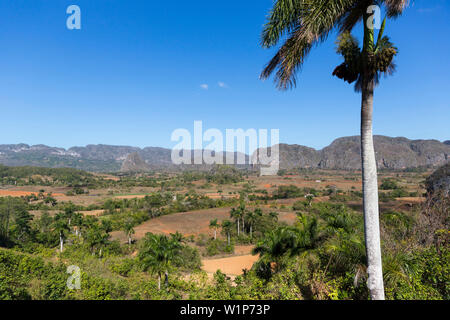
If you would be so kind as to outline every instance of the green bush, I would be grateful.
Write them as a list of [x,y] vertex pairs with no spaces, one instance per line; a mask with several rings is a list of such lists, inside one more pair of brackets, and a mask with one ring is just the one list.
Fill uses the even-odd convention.
[[111,265],[110,268],[111,271],[122,276],[127,277],[133,269],[135,265],[135,259],[126,258],[124,259],[116,262]]
[[227,242],[219,239],[211,239],[207,242],[206,249],[206,253],[208,256],[212,256],[223,253],[230,253],[230,254],[234,252],[234,245],[232,244],[228,245]]
[[391,178],[386,178],[384,179],[383,179],[381,184],[380,187],[381,190],[394,190],[399,188],[397,181]]

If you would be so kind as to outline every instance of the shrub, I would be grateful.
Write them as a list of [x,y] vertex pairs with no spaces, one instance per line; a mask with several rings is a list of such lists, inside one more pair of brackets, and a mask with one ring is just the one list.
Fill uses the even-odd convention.
[[233,253],[234,251],[234,245],[232,244],[228,245],[226,241],[223,241],[219,239],[213,240],[215,239],[210,239],[207,244],[206,247],[206,254],[209,256],[213,256],[222,253]]
[[381,190],[394,190],[399,188],[397,181],[391,178],[386,178],[384,179],[383,179],[381,184],[380,187]]
[[110,270],[113,272],[125,277],[127,277],[134,267],[135,265],[135,259],[126,258],[124,259],[119,261],[115,263],[114,263],[110,266]]

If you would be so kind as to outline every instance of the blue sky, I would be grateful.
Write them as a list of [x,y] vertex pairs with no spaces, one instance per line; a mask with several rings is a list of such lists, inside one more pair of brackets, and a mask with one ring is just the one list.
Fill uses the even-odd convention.
[[[272,0],[238,1],[197,1],[53,0],[15,0],[0,2],[0,144],[23,143],[67,147],[98,143],[120,145],[172,147],[176,143],[169,140],[172,131],[178,128],[193,130],[193,120],[202,120],[204,129],[249,128],[280,128],[280,142],[301,144],[321,149],[337,137],[359,134],[360,97],[351,86],[330,75],[341,59],[335,52],[335,35],[313,50],[298,78],[297,89],[281,92],[274,87],[272,80],[262,81],[258,78],[262,68],[276,51],[260,48],[260,36],[266,15],[272,5]],[[400,19],[388,22],[386,32],[398,47],[397,72],[393,77],[383,79],[375,94],[374,117],[374,134],[444,140],[449,139],[450,107],[450,0],[416,0]],[[82,30],[67,30],[66,25],[66,7],[76,3],[81,9]]]

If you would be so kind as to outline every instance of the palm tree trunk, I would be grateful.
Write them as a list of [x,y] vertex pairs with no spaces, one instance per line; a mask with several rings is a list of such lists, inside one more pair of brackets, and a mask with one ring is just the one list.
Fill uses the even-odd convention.
[[63,252],[63,238],[60,232],[60,252]]
[[227,233],[228,245],[229,247],[230,243],[230,233]]
[[370,72],[369,62],[373,55],[374,39],[374,30],[369,28],[366,23],[369,18],[366,14],[364,17],[364,37],[363,60],[364,68],[362,88],[361,119],[361,147],[362,169],[363,205],[364,218],[365,238],[368,271],[368,279],[367,284],[370,294],[371,300],[384,300],[384,290],[381,253],[380,238],[378,195],[377,170],[372,131],[373,98],[374,90],[374,75]]
[[161,275],[162,274],[158,273],[158,290],[162,289],[161,288]]
[[214,238],[216,241],[216,229],[214,229]]
[[382,268],[380,240],[379,214],[378,201],[377,169],[373,142],[372,127],[373,93],[374,79],[364,81],[362,92],[361,129],[362,180],[363,178],[363,203],[366,251],[368,267],[368,286],[371,298],[375,300],[384,300],[384,292]]
[[239,221],[239,217],[237,220],[237,233],[239,237],[240,230]]

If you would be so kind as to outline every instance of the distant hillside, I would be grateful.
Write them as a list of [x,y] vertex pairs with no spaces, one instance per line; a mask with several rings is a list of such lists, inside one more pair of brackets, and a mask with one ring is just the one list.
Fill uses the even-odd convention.
[[[437,166],[444,164],[448,159],[450,155],[450,147],[436,140],[410,140],[402,137],[394,138],[383,136],[374,136],[374,144],[378,168],[393,169],[403,169],[416,167]],[[331,145],[321,150],[321,160],[318,166],[325,168],[340,168],[349,169],[360,168],[360,139],[358,135],[352,137],[348,137],[336,139]]]
[[29,166],[21,167],[16,166],[12,167],[5,166],[0,164],[0,185],[5,185],[9,184],[14,185],[54,185],[77,186],[84,186],[92,184],[96,179],[93,174],[84,171],[71,168],[53,168],[33,167]]
[[[38,145],[15,144],[11,145],[0,145],[0,164],[12,166],[68,167],[97,172],[111,172],[120,171],[125,161],[130,154],[137,154],[150,169],[168,168],[177,170],[190,169],[196,169],[203,170],[211,167],[204,164],[175,166],[171,163],[171,149],[155,147],[138,148],[129,146],[89,145],[85,147],[74,147],[67,149]],[[394,138],[383,136],[374,136],[374,140],[378,167],[385,169],[402,169],[420,167],[436,167],[444,164],[449,160],[450,148],[448,141],[444,143],[436,140],[411,140],[404,138]],[[305,168],[360,169],[360,136],[337,138],[328,146],[321,150],[317,150],[305,146],[280,144],[280,169]],[[249,155],[243,155],[248,165]],[[250,167],[247,165],[242,165],[238,167]],[[237,158],[237,152],[233,156]],[[192,160],[194,156],[192,151]]]
[[[374,136],[374,142],[378,169],[395,169],[393,170],[421,167],[435,167],[445,164],[450,158],[450,145],[448,145],[436,140],[411,140],[402,137],[394,138],[383,136]],[[361,169],[360,148],[360,136],[352,136],[348,137],[338,138],[329,145],[321,150],[318,150],[298,145],[279,144],[280,156],[280,169],[305,168],[350,169]]]

